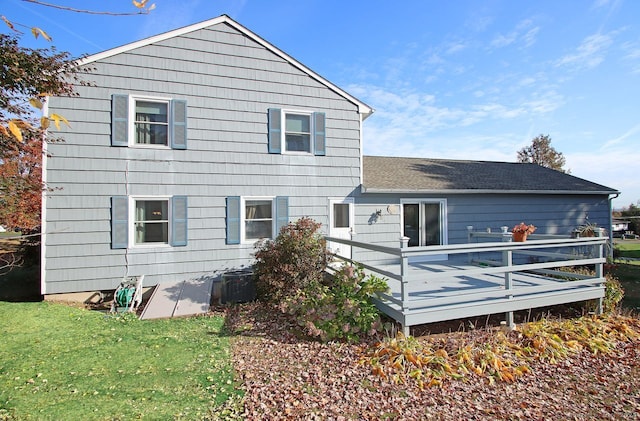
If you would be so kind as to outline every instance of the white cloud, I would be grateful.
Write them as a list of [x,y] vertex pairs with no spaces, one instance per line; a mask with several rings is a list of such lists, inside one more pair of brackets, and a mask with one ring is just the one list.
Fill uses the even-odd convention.
[[[606,150],[617,145],[621,144],[626,140],[639,133],[640,133],[640,124],[638,124],[631,128],[621,135],[615,138],[608,140],[601,148],[601,150]],[[640,136],[638,136],[638,142],[636,143],[640,143]]]
[[447,54],[454,54],[465,49],[466,47],[465,43],[459,42],[454,42],[456,43],[451,43],[448,47],[446,51]]
[[640,43],[628,41],[624,43],[620,47],[625,54],[622,58],[631,64],[632,73],[636,74],[640,73]]
[[503,34],[499,34],[492,40],[491,45],[493,47],[498,47],[496,48],[504,47],[510,45],[515,42],[517,38],[517,34],[514,32],[505,35]]
[[525,19],[517,24],[515,28],[511,31],[509,33],[496,35],[490,44],[491,47],[496,48],[502,48],[517,43],[522,42],[525,47],[530,47],[535,43],[537,35],[540,29],[539,27],[533,25],[533,21],[530,19]]
[[608,34],[596,33],[585,38],[574,53],[568,54],[563,57],[556,62],[556,66],[561,67],[568,67],[576,69],[589,69],[598,66],[604,60],[605,56],[613,42],[613,33]]
[[621,191],[621,195],[615,202],[620,205],[627,205],[640,199],[640,186],[637,181],[637,168],[633,165],[621,165],[621,159],[625,162],[638,162],[640,159],[640,151],[636,148],[635,150],[628,148],[610,148],[606,150],[601,150],[596,153],[590,150],[574,153],[564,153],[567,163],[566,167],[571,169],[572,175]]

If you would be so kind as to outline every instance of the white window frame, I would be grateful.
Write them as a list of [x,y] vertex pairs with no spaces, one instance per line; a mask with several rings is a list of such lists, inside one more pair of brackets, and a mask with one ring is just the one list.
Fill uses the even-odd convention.
[[[400,236],[404,236],[404,204],[416,204],[421,205],[425,203],[434,204],[440,204],[440,218],[441,224],[439,228],[440,230],[441,241],[442,245],[448,245],[448,235],[447,202],[447,198],[416,198],[414,199],[401,199],[400,204],[401,204],[400,221]],[[420,217],[421,230],[422,232],[422,208],[420,205],[420,211],[421,219]],[[428,246],[420,245],[417,247],[426,247]]]
[[[306,110],[286,109],[281,109],[281,120],[282,124],[281,129],[281,148],[282,154],[301,155],[314,155],[314,141],[315,125],[314,112]],[[309,121],[309,151],[291,151],[287,149],[286,134],[287,133],[286,126],[286,119],[287,115],[300,115],[308,117]]]
[[[162,97],[143,96],[133,95],[129,95],[129,124],[128,131],[129,147],[151,149],[171,149],[172,139],[171,127],[172,121],[171,122],[172,114],[171,104],[172,98]],[[151,144],[144,144],[136,143],[136,105],[137,101],[143,101],[159,103],[163,103],[167,105],[167,145]]]
[[240,226],[241,244],[252,244],[261,239],[259,238],[252,238],[250,239],[246,238],[246,201],[271,201],[271,209],[272,235],[269,239],[275,239],[274,235],[276,227],[276,196],[249,196],[245,197],[241,197],[240,222]]
[[[172,196],[129,196],[129,205],[128,209],[129,215],[129,235],[128,240],[129,248],[146,248],[171,247],[172,237],[172,207],[171,202]],[[168,234],[166,243],[155,242],[143,243],[135,243],[136,213],[136,201],[167,201],[167,210]]]

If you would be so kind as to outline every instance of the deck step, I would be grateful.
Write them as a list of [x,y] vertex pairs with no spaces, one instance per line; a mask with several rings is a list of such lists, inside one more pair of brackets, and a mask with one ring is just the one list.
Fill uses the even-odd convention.
[[207,313],[209,311],[212,289],[212,279],[205,279],[203,280],[186,280],[161,283],[156,286],[152,295],[146,304],[140,318],[142,320],[188,316]]

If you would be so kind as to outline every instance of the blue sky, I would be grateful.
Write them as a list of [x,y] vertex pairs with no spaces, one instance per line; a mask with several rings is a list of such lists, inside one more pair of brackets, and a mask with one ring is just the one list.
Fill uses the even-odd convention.
[[[535,1],[500,0],[404,1],[285,0],[281,1],[243,0],[155,0],[157,8],[149,15],[114,17],[63,12],[17,0],[4,0],[0,12],[14,22],[45,29],[58,49],[75,55],[91,54],[224,14],[229,16],[377,110],[364,124],[364,154],[480,160],[515,161],[517,152],[539,134],[549,134],[553,146],[565,155],[571,174],[620,190],[622,195],[613,202],[616,208],[640,201],[640,2],[635,0]],[[50,0],[54,3],[96,10],[106,4],[110,11],[132,11],[129,0],[96,1]],[[33,41],[28,34],[23,38],[31,46],[47,46],[45,40]]]

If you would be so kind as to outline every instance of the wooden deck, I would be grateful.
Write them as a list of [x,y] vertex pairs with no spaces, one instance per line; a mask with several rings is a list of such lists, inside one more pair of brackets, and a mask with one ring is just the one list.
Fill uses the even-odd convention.
[[[601,265],[606,261],[602,251],[607,238],[575,239],[553,237],[518,243],[488,239],[491,241],[433,247],[401,247],[394,249],[346,240],[340,240],[349,245],[375,251],[387,255],[386,263],[366,262],[352,262],[362,265],[367,272],[386,278],[391,291],[374,300],[380,310],[400,323],[408,335],[410,326],[454,319],[500,313],[505,313],[508,325],[513,325],[513,311],[594,299],[602,299],[604,295],[604,278]],[[593,267],[596,272],[594,276],[563,273],[559,268],[576,265]],[[437,256],[446,259],[420,263],[409,263],[413,259],[427,258]],[[341,241],[332,237],[330,241]]]

